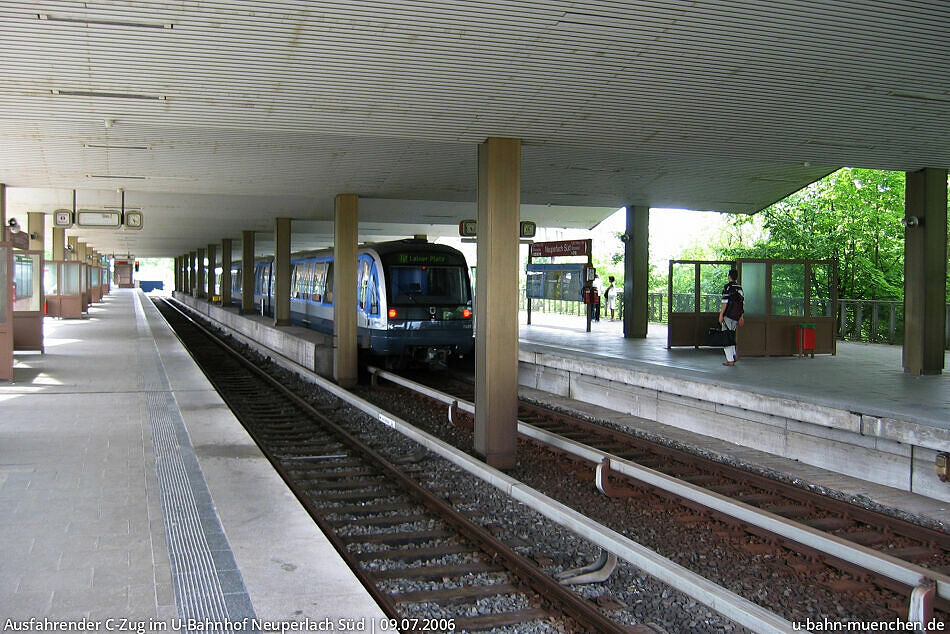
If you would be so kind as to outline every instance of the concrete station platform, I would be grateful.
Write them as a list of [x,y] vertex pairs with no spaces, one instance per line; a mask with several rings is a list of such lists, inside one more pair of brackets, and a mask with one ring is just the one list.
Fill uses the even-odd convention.
[[[34,618],[85,624],[99,622],[98,631],[108,631],[107,618],[116,632],[122,618],[137,623],[194,619],[201,623],[244,623],[244,619],[298,623],[364,619],[369,632],[370,621],[384,616],[223,403],[145,295],[135,290],[114,290],[82,320],[45,320],[46,354],[16,354],[13,382],[0,385],[0,614],[17,622]],[[197,627],[203,631],[225,631],[226,627]]]
[[[704,453],[811,483],[950,525],[950,483],[939,482],[934,472],[937,453],[950,450],[950,375],[915,377],[902,372],[901,347],[839,342],[836,356],[741,358],[735,367],[723,367],[721,349],[666,348],[666,326],[651,324],[648,339],[623,340],[621,322],[602,320],[587,334],[583,317],[534,313],[531,327],[521,312],[519,379],[523,396],[579,410],[653,437],[692,447]],[[266,348],[321,374],[333,365],[330,339],[302,328],[272,328],[270,319],[238,316],[236,309],[226,309],[177,293],[181,300],[248,339],[268,342]]]
[[586,333],[584,318],[534,313],[529,327],[522,312],[520,335],[521,386],[547,393],[602,408],[601,414],[620,424],[804,480],[950,523],[950,482],[940,482],[935,474],[936,453],[950,450],[950,374],[916,377],[902,372],[900,346],[838,342],[837,354],[808,357],[741,357],[735,367],[724,367],[722,349],[666,348],[666,326],[651,324],[647,339],[622,339],[622,323],[602,320]]

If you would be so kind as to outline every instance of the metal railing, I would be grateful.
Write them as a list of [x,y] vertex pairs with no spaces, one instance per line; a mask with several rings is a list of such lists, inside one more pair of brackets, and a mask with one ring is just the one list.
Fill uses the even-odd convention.
[[[837,335],[840,340],[901,345],[904,337],[904,307],[902,301],[845,299],[838,299],[838,324]],[[586,314],[584,303],[559,300],[537,300],[532,301],[532,310],[538,312],[582,316]],[[668,305],[666,292],[650,292],[648,296],[648,320],[652,323],[668,324]],[[773,312],[782,315],[795,315],[803,304],[803,298],[775,298]],[[692,293],[676,293],[673,297],[674,311],[693,312],[694,297]],[[721,300],[720,294],[705,294],[700,296],[701,312],[718,312]],[[811,314],[826,314],[830,308],[824,304],[826,300],[812,299]],[[950,350],[950,304],[946,305],[946,317],[945,347]],[[623,293],[618,291],[616,304],[618,320],[623,318]],[[521,290],[520,310],[526,309],[526,300]]]

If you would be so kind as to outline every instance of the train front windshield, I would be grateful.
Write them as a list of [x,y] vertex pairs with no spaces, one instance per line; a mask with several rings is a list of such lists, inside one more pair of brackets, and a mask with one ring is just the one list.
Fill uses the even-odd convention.
[[424,305],[463,305],[469,303],[470,299],[465,269],[460,266],[414,266],[394,265],[389,270],[390,286],[390,305],[401,306]]

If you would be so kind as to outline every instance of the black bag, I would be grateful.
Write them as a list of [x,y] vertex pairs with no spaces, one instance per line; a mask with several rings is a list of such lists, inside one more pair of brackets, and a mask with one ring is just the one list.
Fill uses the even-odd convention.
[[735,331],[729,330],[723,330],[716,327],[708,328],[706,345],[710,347],[727,347],[735,345],[736,340],[735,337]]
[[744,315],[744,298],[742,293],[737,289],[736,285],[730,285],[728,300],[727,306],[724,313],[725,316],[738,321]]

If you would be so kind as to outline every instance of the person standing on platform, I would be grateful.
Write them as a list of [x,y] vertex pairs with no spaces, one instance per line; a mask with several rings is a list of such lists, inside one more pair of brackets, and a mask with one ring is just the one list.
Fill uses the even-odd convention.
[[609,318],[611,321],[615,320],[616,300],[616,296],[615,277],[611,275],[608,278],[609,286],[604,290],[605,313],[609,310]]
[[592,284],[594,292],[592,299],[594,304],[593,309],[593,317],[592,321],[599,322],[600,318],[601,304],[600,299],[602,295],[602,280],[596,273]]
[[[739,272],[735,269],[731,269],[728,274],[729,282],[723,286],[721,308],[719,315],[719,321],[722,330],[735,331],[744,324],[744,294],[742,288],[737,281]],[[734,337],[732,346],[723,347],[726,359],[723,365],[728,366],[734,366],[737,357]]]

